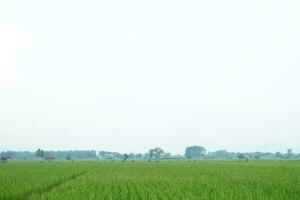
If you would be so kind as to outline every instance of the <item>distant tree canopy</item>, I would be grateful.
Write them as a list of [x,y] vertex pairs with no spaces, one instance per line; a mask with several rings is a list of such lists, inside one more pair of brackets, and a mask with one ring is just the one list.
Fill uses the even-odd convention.
[[293,157],[294,156],[292,150],[293,149],[287,149],[286,159],[287,158],[288,159]]
[[195,146],[190,146],[185,149],[185,157],[188,158],[199,158],[204,157],[206,153],[206,149],[204,147],[200,146],[199,146],[193,145]]
[[225,150],[217,150],[219,151],[211,152],[210,155],[212,158],[230,158],[232,157],[232,153],[228,152]]
[[123,161],[126,161],[129,157],[129,155],[125,153],[123,157]]
[[54,157],[57,159],[64,159],[71,160],[71,158],[74,159],[96,159],[98,158],[97,153],[95,150],[90,150],[84,151],[86,150],[64,151],[45,151],[39,148],[35,153],[35,157],[41,158],[44,157]]
[[247,157],[243,154],[239,154],[238,157],[239,160],[242,160],[246,158]]
[[151,159],[156,158],[154,159],[159,160],[162,156],[164,154],[164,150],[158,147],[157,147],[153,149],[150,149],[148,154],[150,158]]
[[184,155],[174,155],[169,153],[165,153],[161,148],[155,148],[151,149],[146,153],[133,153],[125,154],[117,152],[101,151],[98,152],[94,150],[79,150],[57,151],[47,151],[40,149],[34,152],[26,151],[0,151],[0,157],[9,157],[13,159],[34,159],[46,157],[55,157],[55,159],[61,160],[92,159],[115,159],[119,160],[126,159],[133,159],[131,160],[140,159],[173,159],[196,158],[200,158],[205,156],[206,159],[239,159],[239,155],[242,154],[249,159],[300,159],[300,153],[296,153],[289,149],[285,153],[277,152],[272,153],[270,152],[246,152],[242,153],[234,152],[229,152],[224,150],[220,150],[216,151],[206,152],[205,148],[200,146],[191,146],[186,148]]
[[44,157],[44,150],[41,150],[40,148],[36,151],[35,156],[40,158]]
[[102,159],[123,159],[124,157],[124,155],[120,153],[116,152],[103,151],[99,151],[98,154],[98,156]]
[[277,151],[275,154],[275,157],[278,158],[283,158],[283,154],[282,153]]
[[71,160],[71,156],[69,155],[67,155],[66,158],[66,160]]

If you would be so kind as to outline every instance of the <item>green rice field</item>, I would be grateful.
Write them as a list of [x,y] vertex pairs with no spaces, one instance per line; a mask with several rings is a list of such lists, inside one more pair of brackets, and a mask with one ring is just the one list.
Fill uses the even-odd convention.
[[124,162],[120,161],[50,161],[12,161],[6,164],[0,164],[0,200],[54,200],[115,199],[213,199],[217,200],[224,199],[234,199],[238,200],[251,199],[265,199],[300,200],[300,160],[285,160],[255,161],[244,162],[234,161],[214,161],[208,160],[186,161],[174,160],[170,161],[164,160],[159,162],[135,161],[136,162],[128,161]]

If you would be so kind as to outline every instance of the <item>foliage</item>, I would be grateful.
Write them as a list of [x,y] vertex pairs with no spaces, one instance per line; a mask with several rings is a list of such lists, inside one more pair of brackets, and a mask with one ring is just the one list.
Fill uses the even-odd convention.
[[128,154],[124,154],[123,161],[126,161],[129,157],[129,155]]
[[238,157],[239,160],[242,160],[246,158],[244,154],[239,154]]
[[199,158],[204,157],[206,153],[206,149],[205,148],[201,146],[196,146],[196,145],[194,146],[190,146],[185,149],[185,154],[186,158]]
[[36,157],[43,158],[44,156],[44,150],[41,150],[40,148],[36,151],[35,155]]
[[67,155],[66,159],[69,160],[71,160],[71,156],[69,155]]
[[[0,157],[10,157],[13,159],[23,160],[27,160],[45,157],[55,157],[56,160],[64,160],[70,158],[76,160],[88,159],[90,160],[95,159],[124,160],[124,154],[118,152],[102,151],[98,152],[94,150],[81,150],[59,151],[46,151],[39,149],[35,152],[23,151],[4,151],[0,152]],[[156,155],[158,155],[160,159],[179,159],[190,158],[197,159],[195,158],[216,159],[238,159],[238,155],[241,153],[232,152],[229,152],[225,150],[220,150],[212,152],[206,152],[205,148],[200,146],[191,146],[193,147],[187,147],[184,156],[179,154],[175,155],[168,153],[162,153],[156,154],[154,148],[146,153],[128,153],[128,159],[141,160],[156,159]],[[286,153],[276,152],[277,153],[265,152],[246,152],[242,153],[244,155],[251,160],[266,159],[295,159],[300,158],[300,153],[297,154],[293,152],[291,148]],[[200,147],[200,151],[193,151],[193,148],[199,149]]]
[[164,150],[158,147],[157,147],[153,149],[151,149],[150,148],[149,153],[150,159],[156,158],[154,159],[159,160],[164,153]]

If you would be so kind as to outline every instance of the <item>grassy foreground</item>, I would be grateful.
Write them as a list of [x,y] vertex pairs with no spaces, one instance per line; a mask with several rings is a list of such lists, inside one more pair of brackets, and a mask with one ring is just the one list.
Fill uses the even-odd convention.
[[289,161],[252,161],[248,162],[228,161],[165,161],[155,162],[139,161],[133,162],[129,161],[125,162],[117,161],[112,162],[104,161],[79,161],[71,162],[63,161],[45,162],[41,163],[38,161],[17,161],[0,165],[0,200],[9,199],[35,200],[86,199],[217,199],[280,199],[284,200],[291,199],[300,199],[300,161],[294,160]]

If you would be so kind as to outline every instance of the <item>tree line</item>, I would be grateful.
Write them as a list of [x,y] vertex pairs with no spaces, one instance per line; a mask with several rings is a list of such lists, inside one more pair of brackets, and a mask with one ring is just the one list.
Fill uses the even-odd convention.
[[82,159],[95,159],[118,160],[146,160],[175,159],[241,159],[239,160],[246,159],[300,159],[300,153],[297,154],[292,151],[292,149],[287,149],[286,153],[277,152],[273,153],[269,152],[251,152],[247,153],[233,152],[229,152],[225,150],[221,150],[209,152],[203,146],[196,145],[192,146],[186,147],[185,151],[183,155],[180,154],[176,155],[166,152],[161,148],[157,147],[152,149],[145,153],[123,153],[106,151],[86,150],[55,151],[49,151],[38,148],[35,152],[25,151],[3,151],[0,153],[0,157],[9,157],[15,159],[42,159],[48,157],[53,157],[60,160],[67,159],[67,160]]

